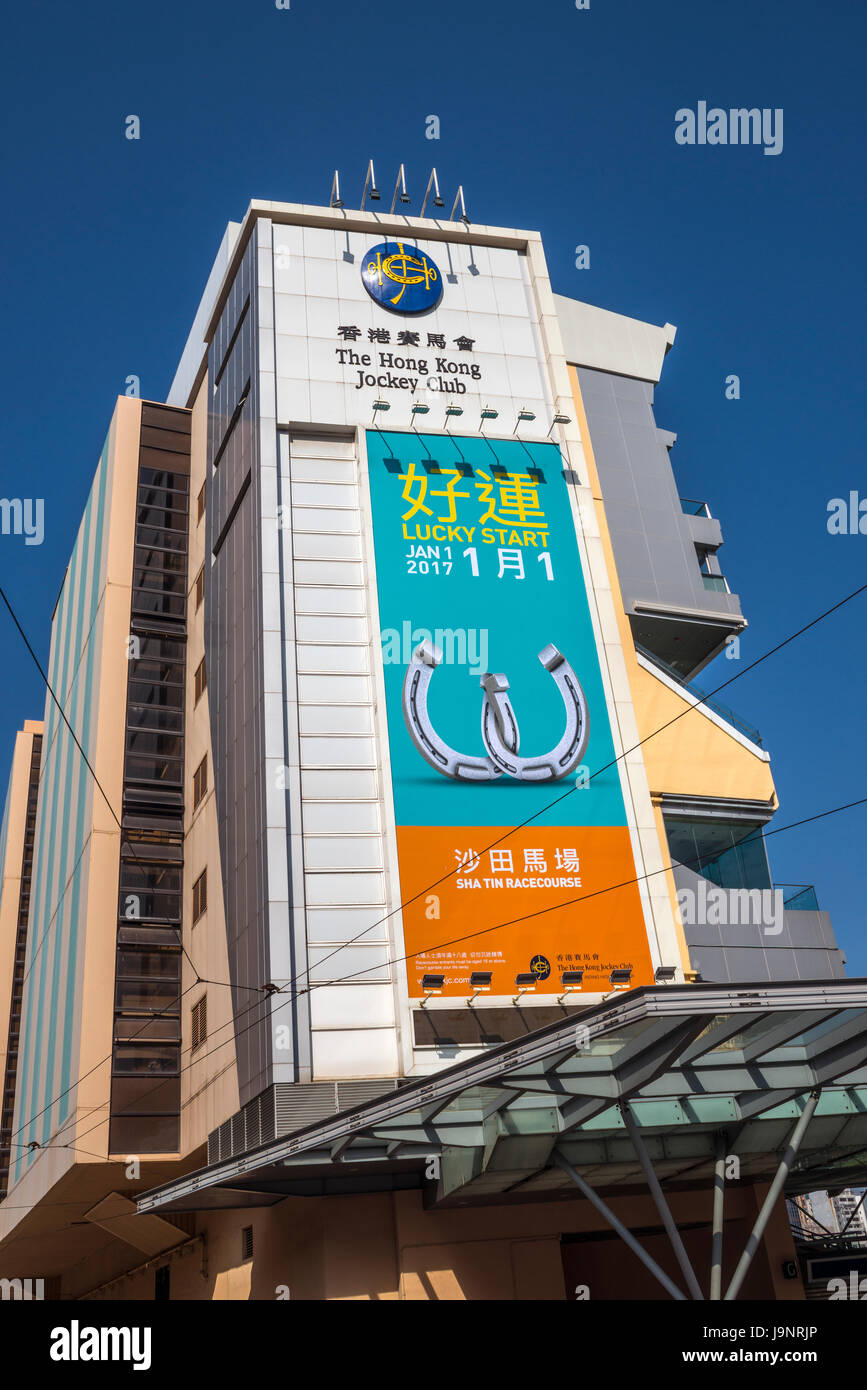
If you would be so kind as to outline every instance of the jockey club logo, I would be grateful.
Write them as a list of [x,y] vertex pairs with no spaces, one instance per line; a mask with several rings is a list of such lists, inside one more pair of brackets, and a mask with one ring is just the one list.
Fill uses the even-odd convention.
[[385,242],[374,247],[365,255],[362,267],[362,280],[369,294],[382,307],[393,312],[414,314],[434,309],[442,296],[442,276],[432,259],[416,247],[400,242]]

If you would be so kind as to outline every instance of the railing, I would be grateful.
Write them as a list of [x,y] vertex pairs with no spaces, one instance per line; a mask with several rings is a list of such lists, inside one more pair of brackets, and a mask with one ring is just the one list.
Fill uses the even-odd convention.
[[638,643],[636,643],[636,650],[649,661],[658,667],[672,680],[718,714],[742,733],[752,742],[761,747],[762,739],[758,730],[744,721],[729,707],[710,696],[692,682],[686,680],[662,659]]
[[815,886],[809,885],[774,884],[783,891],[783,905],[786,910],[819,910]]
[[709,591],[726,593],[730,592],[727,582],[724,576],[720,575],[711,575],[703,574],[702,577],[704,588]]
[[703,516],[709,519],[711,518],[711,514],[709,506],[707,502],[693,499],[679,498],[683,514],[694,516]]

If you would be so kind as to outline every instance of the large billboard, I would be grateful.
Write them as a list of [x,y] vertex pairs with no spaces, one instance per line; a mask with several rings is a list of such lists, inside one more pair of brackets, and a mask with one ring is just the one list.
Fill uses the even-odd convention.
[[[421,997],[423,977],[443,977],[442,994],[467,997],[480,988],[494,995],[514,995],[532,979],[535,994],[561,994],[563,973],[586,994],[608,991],[613,970],[629,971],[632,985],[652,982],[652,968],[621,785],[570,503],[568,475],[558,446],[549,443],[369,430],[367,447],[398,855],[410,996]],[[471,985],[471,975],[491,978]]]

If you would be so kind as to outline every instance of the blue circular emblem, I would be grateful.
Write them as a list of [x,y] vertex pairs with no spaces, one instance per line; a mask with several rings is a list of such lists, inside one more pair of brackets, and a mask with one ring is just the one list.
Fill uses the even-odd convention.
[[378,244],[365,254],[362,265],[362,280],[369,294],[382,307],[393,312],[408,314],[420,313],[435,308],[442,294],[442,277],[436,264],[419,248],[403,242],[395,241]]
[[531,972],[536,976],[539,981],[543,981],[547,979],[551,972],[551,968],[550,963],[547,958],[540,954],[536,954],[531,960],[530,967]]

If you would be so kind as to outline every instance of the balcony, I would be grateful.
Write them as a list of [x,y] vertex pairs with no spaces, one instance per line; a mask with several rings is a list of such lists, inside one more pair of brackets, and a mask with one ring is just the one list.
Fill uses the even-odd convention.
[[682,512],[688,516],[704,517],[708,519],[712,519],[712,515],[708,503],[704,501],[698,501],[681,497],[679,500]]
[[636,651],[649,662],[655,666],[685,691],[697,699],[709,709],[711,709],[753,743],[762,747],[762,737],[757,729],[745,721],[728,706],[714,697],[706,694],[694,681],[688,680],[661,658],[636,641]]
[[816,891],[813,885],[775,884],[775,887],[783,891],[783,901],[786,911],[819,911]]
[[[672,864],[682,921],[692,966],[704,982],[735,983],[835,979],[845,976],[845,959],[836,942],[828,912],[819,909],[813,886],[777,884],[769,891],[766,885],[756,888],[720,887],[674,859]],[[775,892],[782,891],[782,912]]]

